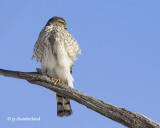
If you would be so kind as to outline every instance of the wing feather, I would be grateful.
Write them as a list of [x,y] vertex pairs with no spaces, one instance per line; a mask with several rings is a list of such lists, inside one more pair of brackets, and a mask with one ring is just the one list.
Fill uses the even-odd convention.
[[78,54],[81,54],[81,50],[77,42],[72,36],[69,32],[65,31],[65,36],[64,45],[68,53],[69,57],[73,60],[77,59],[78,58]]
[[46,27],[40,32],[39,37],[34,47],[33,57],[31,58],[37,58],[37,61],[41,61],[42,63],[42,60],[46,51],[47,46],[48,48],[49,42],[50,41],[48,41],[51,30],[48,28],[46,30]]

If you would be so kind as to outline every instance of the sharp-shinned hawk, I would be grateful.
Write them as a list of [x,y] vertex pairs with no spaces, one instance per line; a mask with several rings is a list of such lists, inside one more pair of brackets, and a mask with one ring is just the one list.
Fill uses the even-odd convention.
[[[66,29],[66,23],[64,19],[59,17],[53,17],[48,21],[46,25],[41,32],[40,31],[39,37],[34,47],[34,51],[33,56],[37,58],[38,59],[36,60],[41,62],[42,73],[51,77],[56,81],[61,80],[62,82],[66,82],[69,86],[73,88],[73,81],[72,72],[73,62],[77,57],[78,59],[78,54],[82,54],[79,46],[75,39],[72,36]],[[63,116],[68,116],[72,114],[72,108],[71,110],[70,100],[65,97],[58,94],[56,94],[57,100],[57,115],[62,117]]]

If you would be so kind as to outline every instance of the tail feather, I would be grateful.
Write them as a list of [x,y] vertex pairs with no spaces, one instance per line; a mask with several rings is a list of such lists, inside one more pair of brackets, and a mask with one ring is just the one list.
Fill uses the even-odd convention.
[[71,105],[70,104],[70,100],[67,98],[58,94],[56,94],[57,100],[57,116],[63,117],[64,116],[70,116],[72,113]]

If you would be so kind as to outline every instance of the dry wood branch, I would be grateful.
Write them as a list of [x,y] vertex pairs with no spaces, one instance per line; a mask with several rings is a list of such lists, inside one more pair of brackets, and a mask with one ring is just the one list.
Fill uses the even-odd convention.
[[0,70],[0,75],[22,79],[24,79],[33,84],[36,84],[44,87],[56,92],[78,102],[78,103],[82,104],[91,109],[111,119],[128,127],[133,128],[160,128],[160,126],[159,124],[144,116],[140,114],[126,110],[125,108],[120,108],[108,103],[106,103],[102,101],[91,96],[89,96],[75,89],[73,89],[65,85],[67,84],[63,83],[58,83],[57,85],[53,86],[54,81],[50,78],[37,72],[26,72],[12,71],[1,69]]

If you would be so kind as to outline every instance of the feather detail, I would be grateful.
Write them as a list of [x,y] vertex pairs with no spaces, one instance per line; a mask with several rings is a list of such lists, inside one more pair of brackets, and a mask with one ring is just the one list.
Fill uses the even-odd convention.
[[62,96],[58,94],[56,94],[57,100],[57,116],[63,117],[64,116],[70,116],[72,113],[71,105],[70,104],[70,100],[65,97]]

